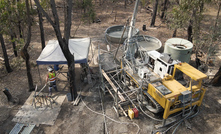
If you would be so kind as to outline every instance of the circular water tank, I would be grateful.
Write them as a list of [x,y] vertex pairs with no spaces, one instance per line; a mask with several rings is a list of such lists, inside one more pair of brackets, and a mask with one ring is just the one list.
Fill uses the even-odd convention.
[[189,41],[185,39],[177,38],[170,38],[172,39],[168,39],[165,43],[164,52],[165,53],[171,54],[171,56],[174,60],[178,60],[182,62],[187,62],[187,64],[190,60],[191,52],[192,52],[193,44]]
[[[121,37],[123,33],[124,27],[124,25],[114,25],[116,26],[112,26],[106,29],[105,34],[105,38],[107,42],[118,43],[119,43],[119,42],[122,44],[124,41],[128,36],[129,26],[127,27],[124,33],[124,35],[121,41],[121,42],[120,41]],[[139,30],[135,28],[133,30],[133,34],[131,35],[135,36],[133,35],[137,35],[139,34]]]
[[[138,45],[141,51],[148,51],[146,52],[154,50],[159,51],[162,45],[161,41],[158,39],[157,38],[146,35],[136,35],[132,37],[133,40],[138,43]],[[128,39],[126,39],[124,43],[125,44],[126,44]]]

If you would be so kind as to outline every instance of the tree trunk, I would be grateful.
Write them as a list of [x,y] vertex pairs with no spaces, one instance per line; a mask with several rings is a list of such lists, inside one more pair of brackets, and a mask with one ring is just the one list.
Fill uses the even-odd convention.
[[69,78],[70,86],[70,91],[72,95],[73,93],[72,98],[76,99],[78,94],[77,93],[76,83],[75,76],[75,62],[74,57],[72,54],[69,58],[69,62],[71,63],[68,63],[68,69],[70,80]]
[[15,43],[14,39],[16,38],[16,34],[12,32],[11,33],[11,37],[13,49],[15,57],[17,57],[16,43]]
[[19,34],[20,36],[18,37],[23,38],[21,25],[21,21],[18,21]]
[[200,13],[202,14],[204,10],[204,1],[200,1]]
[[213,79],[212,79],[210,83],[214,86],[221,86],[221,66],[218,71],[215,75]]
[[190,19],[189,24],[187,31],[188,35],[188,39],[191,43],[193,39],[193,33],[192,29],[193,21],[194,20]]
[[[10,66],[8,57],[5,45],[3,36],[0,32],[0,39],[3,53],[5,66],[8,73],[9,73],[13,71]],[[1,28],[0,30],[1,32]]]
[[42,51],[44,49],[45,45],[45,40],[44,33],[43,22],[42,13],[38,10],[40,9],[37,9],[39,18],[39,25],[41,37]]
[[163,8],[161,16],[161,19],[164,19],[166,10],[167,10],[167,4],[169,0],[164,0]]
[[155,0],[155,4],[152,18],[151,22],[150,27],[154,27],[155,25],[155,21],[157,12],[158,4],[158,0]]
[[28,28],[27,39],[25,45],[21,51],[21,54],[22,52],[25,58],[26,68],[28,80],[29,87],[29,91],[34,91],[35,89],[34,84],[33,86],[33,81],[31,73],[31,68],[29,58],[30,60],[30,57],[27,50],[30,44],[31,38],[31,25],[32,25],[30,14],[29,4],[28,0],[26,0],[26,6],[27,14],[28,24]]
[[70,86],[70,91],[72,95],[72,100],[74,96],[74,99],[78,98],[77,97],[77,92],[75,77],[75,63],[74,54],[70,54],[72,53],[70,52],[68,47],[70,34],[71,24],[71,16],[72,8],[72,4],[71,0],[67,0],[67,6],[66,10],[67,16],[66,14],[65,28],[63,42],[64,40],[65,44],[64,50],[62,50],[68,62],[68,68],[69,74],[70,80],[69,78]]
[[33,81],[31,71],[30,60],[29,62],[30,57],[26,48],[25,50],[24,47],[21,51],[22,55],[24,55],[25,59],[24,58],[26,65],[26,71],[28,79],[29,88],[29,92],[36,90],[35,89],[33,83]]
[[177,31],[177,29],[175,29],[173,33],[172,37],[176,37]]
[[221,2],[219,2],[218,10],[216,18],[216,21],[214,27],[214,31],[217,27],[217,23],[219,19],[219,15],[221,8]]
[[8,100],[8,102],[10,102],[15,103],[15,102],[11,94],[7,88],[5,88],[5,90],[3,92],[6,96]]

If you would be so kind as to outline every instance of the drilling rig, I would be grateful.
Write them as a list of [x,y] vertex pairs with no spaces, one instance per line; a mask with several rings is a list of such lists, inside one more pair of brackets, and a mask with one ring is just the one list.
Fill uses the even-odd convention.
[[147,108],[150,112],[156,113],[163,112],[163,126],[166,122],[166,119],[171,115],[178,112],[182,111],[183,116],[188,114],[188,112],[192,111],[193,106],[201,106],[202,102],[206,90],[202,86],[203,79],[207,79],[207,76],[187,63],[183,63],[177,60],[172,59],[169,54],[162,54],[156,51],[149,51],[149,52],[141,50],[139,44],[136,43],[136,40],[132,39],[132,35],[131,34],[136,21],[137,7],[140,0],[137,0],[135,6],[134,11],[131,22],[127,41],[125,45],[125,54],[121,61],[121,67],[123,70],[122,72],[125,77],[137,87],[141,86],[140,90],[137,95],[137,100],[139,104]]
[[[165,53],[160,53],[154,50],[150,51],[146,51],[140,47],[136,38],[132,38],[132,35],[136,20],[136,16],[138,9],[138,5],[141,0],[136,0],[134,10],[131,21],[129,26],[128,39],[125,40],[124,45],[124,54],[118,63],[115,58],[114,63],[111,63],[111,60],[107,60],[104,62],[108,63],[107,67],[112,66],[113,70],[110,69],[103,69],[100,65],[100,72],[108,82],[110,86],[105,85],[101,87],[103,90],[108,89],[108,90],[114,99],[115,103],[115,108],[118,114],[118,108],[122,109],[120,103],[126,103],[127,99],[137,110],[138,107],[147,109],[153,113],[163,113],[163,119],[162,126],[167,125],[167,119],[177,113],[182,114],[183,117],[188,116],[192,113],[195,108],[201,106],[206,90],[202,86],[203,80],[207,78],[207,76],[187,63],[172,59],[170,55]],[[130,95],[136,91],[136,102],[138,102],[138,105],[135,104],[134,99],[130,98]],[[129,87],[129,86],[134,89],[128,88],[130,90],[125,91],[125,86]],[[103,61],[108,57],[103,55],[101,58]],[[113,71],[119,67],[120,69],[117,73]],[[129,96],[127,93],[131,91],[133,91]],[[115,79],[113,78],[117,75],[120,75]],[[110,57],[117,57],[115,56],[107,55]],[[114,92],[110,91],[112,87]],[[124,112],[125,116],[127,114]],[[148,45],[148,39],[147,42]]]

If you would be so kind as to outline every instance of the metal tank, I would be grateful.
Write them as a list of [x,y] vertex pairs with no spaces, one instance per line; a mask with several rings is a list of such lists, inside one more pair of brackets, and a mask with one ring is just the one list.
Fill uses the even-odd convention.
[[191,54],[192,52],[193,44],[189,41],[185,39],[179,38],[170,38],[172,39],[168,39],[165,43],[164,52],[165,53],[171,54],[171,57],[175,60],[180,60],[178,61],[189,63]]
[[[121,42],[120,41],[124,28],[124,25],[114,25],[116,26],[112,26],[106,29],[105,34],[105,38],[107,42],[114,43],[118,43],[120,42],[121,43],[121,45],[128,36],[129,28],[129,26],[127,27],[123,37],[121,41]],[[132,32],[133,37],[134,35],[138,35],[139,34],[139,30],[135,28],[133,28],[133,34]]]
[[[135,43],[136,41],[137,47],[138,45],[140,51],[148,51],[146,52],[154,50],[159,51],[162,45],[161,41],[158,39],[157,38],[146,35],[135,35],[137,36],[133,36],[132,39],[132,41],[133,39]],[[125,44],[126,44],[128,39],[126,39],[124,43]]]

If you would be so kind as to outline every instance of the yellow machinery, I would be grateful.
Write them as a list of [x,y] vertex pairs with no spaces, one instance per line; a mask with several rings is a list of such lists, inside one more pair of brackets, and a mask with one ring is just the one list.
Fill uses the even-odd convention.
[[[174,67],[173,75],[168,75],[163,78],[161,82],[149,83],[148,87],[147,92],[156,102],[160,104],[160,105],[164,110],[163,118],[167,120],[168,116],[172,114],[180,111],[183,110],[183,112],[195,105],[200,106],[201,104],[206,90],[202,87],[202,80],[206,78],[207,78],[207,76],[198,70],[186,63],[178,63],[180,64],[175,64]],[[185,87],[175,79],[175,75],[178,70],[189,77],[189,82],[188,87]]]
[[[164,120],[163,125],[165,125],[165,122],[168,117],[173,114],[182,111],[184,116],[191,111],[192,106],[200,106],[202,102],[206,89],[202,88],[202,83],[203,79],[207,78],[207,75],[206,75],[193,67],[187,63],[178,63],[171,65],[173,70],[171,74],[164,74],[164,78],[160,78],[158,74],[153,71],[146,64],[148,71],[150,72],[146,71],[146,77],[142,75],[140,77],[138,73],[133,73],[131,68],[129,68],[124,64],[122,62],[121,67],[125,72],[127,77],[131,82],[135,83],[136,87],[138,87],[142,84],[141,90],[138,94],[138,98],[137,99],[140,104],[145,107],[150,111],[154,113],[158,113],[163,111],[163,118]],[[182,85],[179,77],[185,76],[186,83]],[[166,65],[165,68],[169,68]],[[139,70],[140,66],[139,68],[134,70]],[[182,80],[184,81],[184,77]],[[155,68],[155,66],[152,67]],[[155,65],[157,64],[152,64]]]

